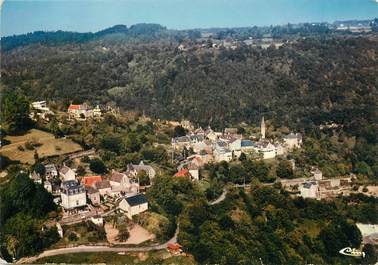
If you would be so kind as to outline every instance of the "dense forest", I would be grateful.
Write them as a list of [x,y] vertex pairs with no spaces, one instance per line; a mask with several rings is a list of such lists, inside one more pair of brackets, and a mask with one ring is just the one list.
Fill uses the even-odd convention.
[[[378,84],[378,37],[375,33],[359,35],[329,33],[306,26],[301,28],[300,35],[292,38],[279,48],[270,47],[266,49],[248,46],[240,42],[236,49],[212,48],[212,38],[198,44],[199,31],[172,31],[158,25],[141,24],[129,27],[119,25],[97,33],[85,41],[66,40],[55,43],[51,41],[34,43],[33,38],[45,34],[51,37],[60,35],[56,33],[32,33],[30,42],[25,35],[26,43],[17,48],[2,52],[1,85],[9,90],[17,90],[32,100],[53,100],[65,108],[71,102],[87,101],[92,104],[114,102],[125,110],[139,111],[156,118],[181,120],[185,118],[204,126],[210,125],[218,129],[243,122],[256,125],[263,115],[277,128],[283,126],[304,132],[307,136],[305,144],[306,156],[298,153],[297,160],[304,164],[312,163],[329,172],[328,176],[341,175],[353,168],[356,173],[363,172],[371,176],[378,176],[377,120]],[[215,31],[217,38],[237,36],[241,38],[267,29],[252,28],[248,29]],[[335,123],[336,128],[320,132],[319,125]],[[292,27],[288,26],[276,29],[281,35]],[[188,48],[184,50],[177,49],[180,43],[184,43]],[[24,37],[16,36],[9,39],[14,41]],[[309,156],[311,161],[300,160]],[[338,164],[339,169],[329,168]],[[293,30],[292,34],[297,34],[299,29]],[[335,160],[333,154],[339,155]]]
[[[365,260],[341,257],[338,252],[344,246],[358,246],[361,240],[361,234],[355,225],[346,218],[350,218],[354,220],[376,222],[376,215],[365,216],[371,209],[375,209],[376,199],[358,195],[329,202],[310,200],[299,198],[293,199],[283,190],[255,185],[249,193],[239,190],[235,190],[229,195],[229,199],[215,208],[208,206],[206,202],[200,199],[195,200],[187,206],[180,218],[180,228],[179,241],[185,249],[192,253],[200,264],[332,264],[365,264]],[[345,206],[352,202],[359,202],[359,205]]]
[[[99,157],[88,161],[91,172],[102,174],[111,169],[125,170],[128,164],[142,160],[159,167],[159,176],[146,194],[152,211],[163,224],[157,235],[160,240],[170,239],[179,223],[180,231],[178,239],[184,250],[193,255],[199,263],[236,264],[298,264],[303,263],[326,264],[340,264],[359,263],[356,259],[341,259],[336,252],[346,246],[360,246],[361,235],[354,222],[377,223],[376,198],[357,195],[336,198],[331,202],[294,198],[277,184],[268,187],[277,177],[292,178],[305,176],[311,165],[319,167],[327,178],[355,173],[358,180],[374,183],[378,180],[378,35],[374,33],[358,35],[344,33],[338,34],[323,25],[305,25],[299,29],[292,26],[264,28],[230,29],[214,30],[215,39],[199,40],[201,31],[171,31],[159,25],[140,24],[129,27],[120,25],[95,33],[39,32],[2,39],[1,83],[3,135],[22,133],[31,126],[42,127],[58,137],[66,135],[86,149],[96,147]],[[188,119],[199,125],[222,129],[226,126],[255,126],[264,115],[268,124],[267,135],[269,139],[279,139],[291,130],[304,133],[303,148],[294,151],[285,159],[277,159],[277,166],[245,157],[234,163],[209,164],[203,169],[208,175],[209,187],[205,189],[190,180],[171,178],[176,169],[163,147],[155,144],[168,144],[177,131],[152,122],[106,114],[102,121],[73,122],[59,125],[58,119],[52,118],[48,124],[31,123],[29,103],[34,100],[47,100],[54,109],[66,110],[69,103],[87,101],[92,105],[114,102],[123,109],[162,119]],[[12,165],[8,169],[11,179],[1,187],[0,218],[1,252],[17,258],[34,254],[57,241],[56,229],[41,226],[50,217],[55,218],[57,209],[50,195],[38,184],[34,184],[24,173],[12,172]],[[289,37],[280,48],[250,47],[240,41],[235,49],[215,48],[211,43],[216,40],[245,39],[249,36],[260,37],[268,32],[274,38]],[[251,182],[251,191],[231,189],[225,201],[213,207],[208,206],[208,202],[218,197],[227,183],[245,183]],[[294,159],[297,164],[294,171],[287,159]],[[78,167],[78,176],[83,175],[86,171]],[[2,164],[12,163],[2,156]],[[184,43],[185,49],[177,48]]]
[[376,112],[378,73],[377,63],[378,39],[374,34],[369,37],[313,37],[295,41],[278,49],[271,48],[265,49],[252,48],[242,45],[235,50],[194,48],[183,53],[176,49],[178,42],[165,39],[132,43],[126,42],[110,33],[111,38],[105,38],[85,43],[71,43],[59,46],[31,45],[2,53],[2,84],[13,89],[19,88],[34,99],[51,99],[69,101],[76,99],[103,102],[114,100],[125,109],[138,110],[159,118],[176,119],[186,118],[204,125],[210,124],[217,127],[235,123],[257,121],[264,115],[269,119],[274,119],[277,123],[302,128],[329,122],[358,127],[363,123],[372,123],[376,118]]
[[49,227],[43,223],[48,217],[57,217],[57,208],[53,201],[52,195],[45,190],[42,185],[33,182],[26,173],[14,171],[8,173],[13,177],[10,181],[0,186],[1,201],[0,202],[0,253],[6,260],[11,260],[11,257],[19,258],[28,255],[32,255],[58,241],[59,237],[55,226]]

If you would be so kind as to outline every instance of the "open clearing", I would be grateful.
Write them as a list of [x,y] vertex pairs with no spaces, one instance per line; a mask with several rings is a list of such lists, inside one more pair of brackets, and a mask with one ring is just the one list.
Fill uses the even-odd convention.
[[[34,153],[36,149],[40,158],[45,157],[57,155],[61,155],[82,150],[81,146],[69,139],[59,138],[57,139],[50,133],[35,129],[31,129],[29,132],[24,135],[20,136],[8,136],[4,138],[10,141],[11,143],[0,148],[0,154],[8,157],[12,160],[18,160],[22,163],[29,164],[34,164]],[[35,142],[41,144],[35,148],[35,150],[29,150],[24,146],[28,141]],[[24,151],[19,150],[19,146],[23,146]]]
[[121,242],[116,239],[118,235],[118,229],[114,228],[111,224],[107,223],[104,225],[107,236],[107,239],[109,243],[116,244],[130,244],[137,245],[142,243],[146,241],[155,239],[155,236],[139,225],[134,225],[134,227],[130,230],[129,231],[130,235],[127,241],[123,242]]

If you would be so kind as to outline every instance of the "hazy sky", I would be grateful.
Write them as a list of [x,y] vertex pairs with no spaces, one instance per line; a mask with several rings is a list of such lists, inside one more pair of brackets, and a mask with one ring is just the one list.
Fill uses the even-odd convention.
[[270,25],[301,22],[317,22],[352,19],[364,19],[378,17],[378,0],[5,0],[2,6],[1,15],[1,35],[5,36],[41,30],[63,30],[84,32],[95,31],[118,24],[130,25],[143,22],[150,23],[159,23],[169,28],[180,29],[212,27],[250,26],[259,25]]

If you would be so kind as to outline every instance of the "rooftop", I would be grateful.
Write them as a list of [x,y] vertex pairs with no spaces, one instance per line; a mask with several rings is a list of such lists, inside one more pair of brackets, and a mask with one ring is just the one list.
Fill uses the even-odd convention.
[[121,183],[122,179],[126,176],[125,174],[114,171],[113,171],[110,179],[111,181]]
[[189,170],[184,168],[183,168],[174,175],[176,177],[184,177],[189,175]]
[[130,197],[125,198],[125,199],[130,206],[134,206],[146,203],[148,203],[147,198],[142,194],[138,194]]
[[244,147],[254,146],[254,143],[250,140],[242,140],[241,142],[241,146]]
[[103,180],[105,181],[96,182],[95,185],[97,189],[102,189],[111,188],[110,182],[107,180]]
[[98,193],[98,190],[95,188],[88,186],[90,187],[86,187],[86,190],[88,194],[91,194]]
[[64,181],[62,184],[62,192],[68,195],[72,195],[80,193],[85,193],[85,190],[83,186],[79,184],[76,180],[71,180],[67,181]]
[[68,109],[69,110],[80,110],[81,109],[81,105],[77,105],[71,104]]
[[88,186],[92,186],[97,182],[98,182],[102,181],[102,177],[100,176],[85,176],[81,181],[82,184]]
[[284,136],[283,138],[286,139],[295,139],[299,138],[297,139],[301,138],[301,134],[299,133],[293,134],[295,133],[291,133],[289,134]]
[[60,173],[64,174],[68,174],[66,173],[69,172],[71,169],[72,171],[72,169],[66,166],[64,166],[60,169]]

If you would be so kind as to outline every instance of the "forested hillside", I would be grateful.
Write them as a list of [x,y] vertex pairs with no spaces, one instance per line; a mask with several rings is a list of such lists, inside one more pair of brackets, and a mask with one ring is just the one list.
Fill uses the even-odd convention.
[[[241,122],[257,124],[263,115],[276,128],[283,126],[306,133],[306,150],[312,162],[324,168],[335,164],[334,153],[350,168],[352,164],[355,172],[365,171],[372,176],[378,174],[377,122],[378,118],[378,35],[374,33],[359,36],[347,34],[323,33],[316,34],[316,30],[303,39],[300,35],[306,35],[306,28],[279,48],[267,48],[251,47],[239,42],[237,49],[212,48],[212,39],[204,40],[198,39],[198,31],[173,32],[158,25],[143,24],[130,27],[118,26],[96,33],[96,38],[78,43],[74,41],[42,44],[31,44],[2,52],[1,85],[10,90],[19,90],[31,100],[55,100],[64,110],[69,103],[87,101],[92,104],[114,102],[125,110],[133,110],[157,118],[181,120],[185,118],[201,125],[220,129],[230,125],[236,126]],[[319,133],[319,125],[336,123],[340,139],[351,139],[355,144],[347,145],[341,140],[336,144],[327,140]],[[216,33],[218,37],[240,35],[245,31],[222,30]],[[322,142],[322,148],[311,142],[309,136]],[[178,48],[181,42],[186,46],[184,50]],[[258,34],[259,27],[249,33]],[[330,138],[335,133],[330,130],[327,134]],[[346,170],[337,170],[341,175]]]
[[2,83],[13,89],[19,88],[34,99],[55,99],[67,102],[75,99],[104,102],[114,100],[124,109],[144,111],[150,115],[163,118],[176,119],[186,118],[205,125],[209,123],[216,127],[232,123],[258,121],[263,114],[270,119],[292,126],[297,125],[302,128],[327,122],[343,123],[346,127],[360,122],[372,123],[377,117],[376,109],[378,76],[378,37],[350,37],[310,38],[286,45],[278,49],[270,48],[265,50],[243,46],[235,50],[198,48],[194,47],[188,51],[182,52],[177,49],[178,42],[168,40],[128,43],[113,37],[81,44],[71,44],[56,46],[32,45],[2,53]]

